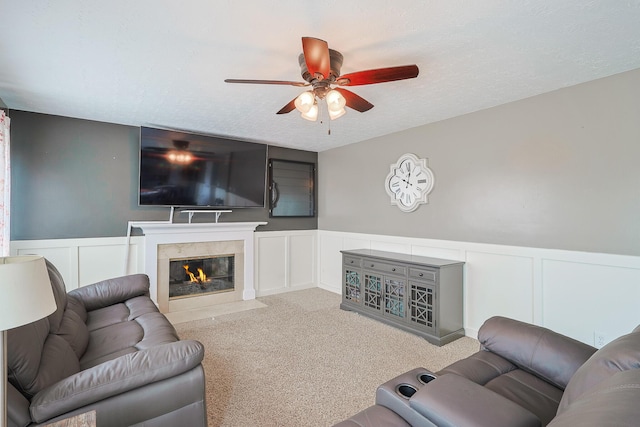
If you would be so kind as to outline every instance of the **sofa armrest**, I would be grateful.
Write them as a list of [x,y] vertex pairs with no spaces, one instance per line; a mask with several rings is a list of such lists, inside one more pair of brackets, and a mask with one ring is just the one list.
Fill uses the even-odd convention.
[[30,407],[31,416],[34,421],[39,423],[81,407],[107,398],[122,393],[187,372],[200,364],[204,355],[204,348],[200,342],[191,340],[186,340],[167,344],[161,345],[125,355],[93,367],[66,378],[40,391],[33,397]]
[[489,319],[482,325],[478,333],[478,339],[484,348],[500,356],[521,368],[548,381],[564,391],[570,379],[581,365],[595,353],[596,348],[543,327],[534,325],[503,317],[496,316]]
[[31,424],[31,419],[29,411],[29,400],[22,395],[9,381],[7,384],[7,416],[9,425],[24,426]]
[[82,301],[87,311],[94,310],[116,304],[138,296],[149,295],[149,277],[143,274],[134,274],[106,280],[72,290],[67,294],[77,297]]
[[531,412],[508,399],[490,390],[463,377],[453,374],[445,374],[433,380],[426,386],[417,391],[409,400],[410,407],[439,427],[483,427],[540,427],[541,421]]

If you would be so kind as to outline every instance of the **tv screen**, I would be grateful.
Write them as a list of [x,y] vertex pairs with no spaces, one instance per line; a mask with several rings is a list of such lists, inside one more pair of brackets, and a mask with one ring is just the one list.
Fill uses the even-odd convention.
[[267,145],[249,142],[146,127],[141,127],[140,138],[140,160],[139,201],[140,205],[231,208],[264,207],[265,203]]

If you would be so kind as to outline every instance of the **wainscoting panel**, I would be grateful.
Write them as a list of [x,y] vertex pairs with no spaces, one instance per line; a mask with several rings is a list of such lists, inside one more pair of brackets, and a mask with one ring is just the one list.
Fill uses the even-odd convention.
[[[584,342],[593,343],[595,331],[604,334],[606,341],[630,332],[630,325],[640,325],[638,303],[640,299],[640,269],[627,268],[614,265],[586,264],[582,262],[551,260],[547,259],[543,261],[543,303],[545,324],[549,327]],[[578,322],[567,322],[567,318],[581,320]]]
[[301,231],[287,231],[255,232],[255,276],[254,281],[257,296],[263,296],[307,288],[316,287],[317,267],[316,242],[317,230],[305,230]]
[[344,249],[356,249],[361,246],[356,245],[356,247],[344,246],[348,242],[354,242],[344,237],[340,233],[320,232],[319,239],[319,247],[318,251],[319,255],[318,264],[320,273],[319,275],[318,286],[324,289],[340,294],[342,293],[342,259],[340,251]]
[[312,234],[292,235],[289,238],[289,273],[290,271],[289,283],[290,287],[295,288],[305,287],[306,288],[316,286],[316,237],[315,230]]
[[127,239],[123,237],[72,239],[55,239],[15,241],[11,241],[11,255],[18,255],[35,254],[43,256],[55,265],[63,277],[67,291],[103,280],[128,274],[143,272],[143,267],[139,262],[143,257],[140,252],[143,251],[142,237],[131,237],[129,244],[128,262],[125,269],[125,260]]
[[[126,246],[122,244],[117,245],[95,246],[78,246],[78,266],[91,266],[88,268],[78,268],[78,281],[80,286],[97,282],[105,279],[124,275],[123,266]],[[133,250],[130,254],[135,261],[137,253]]]
[[256,277],[255,283],[257,296],[266,295],[285,288],[288,282],[287,265],[287,237],[280,235],[272,235],[266,236],[263,235],[259,236],[255,236],[255,243],[256,269],[255,273]]
[[531,323],[533,322],[533,258],[472,251],[467,251],[466,256],[466,290],[466,316],[468,325],[480,325],[488,318],[495,315],[500,315]]
[[78,285],[77,247],[46,247],[28,246],[15,249],[13,241],[11,255],[39,255],[44,257],[49,261],[54,264],[64,279],[67,291],[69,291],[78,287]]

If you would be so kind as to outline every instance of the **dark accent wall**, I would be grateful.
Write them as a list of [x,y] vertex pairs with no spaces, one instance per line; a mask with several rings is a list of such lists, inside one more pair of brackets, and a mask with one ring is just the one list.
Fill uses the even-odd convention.
[[[138,207],[139,127],[129,126],[12,110],[11,115],[11,151],[12,173],[11,240],[22,240],[126,236],[128,221],[168,220],[170,209],[165,207]],[[268,207],[236,209],[221,216],[220,222],[267,221],[268,225],[259,227],[258,231],[309,229],[317,229],[317,218],[269,218]],[[269,157],[317,163],[317,153],[274,146],[269,146]],[[194,215],[193,222],[212,222],[213,214]],[[175,212],[174,222],[187,222],[187,215]]]

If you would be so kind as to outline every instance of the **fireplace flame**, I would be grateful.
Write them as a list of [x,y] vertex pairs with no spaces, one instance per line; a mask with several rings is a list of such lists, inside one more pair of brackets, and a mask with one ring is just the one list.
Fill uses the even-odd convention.
[[207,281],[207,277],[206,275],[201,268],[197,268],[198,274],[197,272],[197,276],[189,270],[189,264],[184,264],[183,267],[188,275],[191,283],[197,283],[201,284],[206,282]]
[[198,268],[198,281],[202,283],[207,281],[207,277],[206,275],[201,268]]

